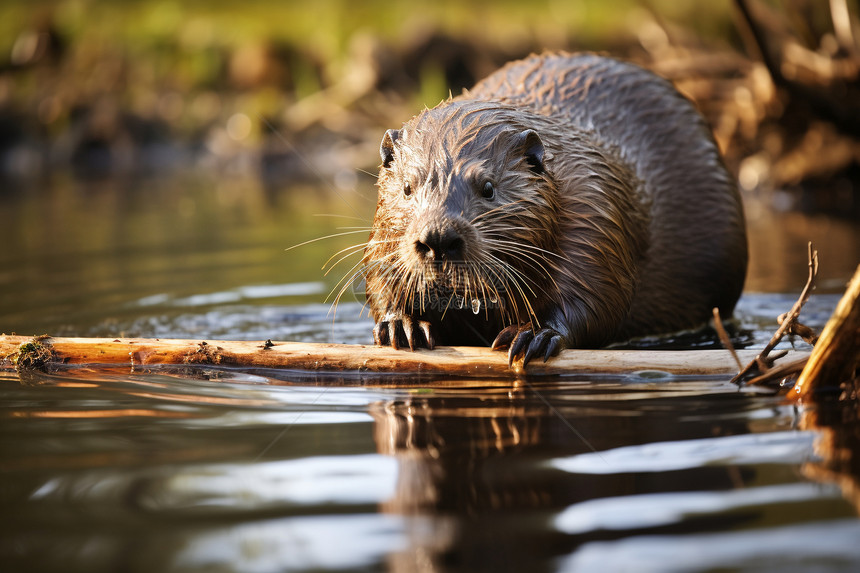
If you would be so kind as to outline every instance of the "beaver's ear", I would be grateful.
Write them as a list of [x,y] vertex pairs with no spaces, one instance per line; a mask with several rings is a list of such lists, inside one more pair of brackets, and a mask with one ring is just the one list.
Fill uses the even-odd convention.
[[528,163],[531,170],[536,173],[543,173],[545,170],[544,160],[548,158],[542,140],[535,130],[527,129],[517,134],[514,139],[514,149],[523,155]]
[[400,136],[400,131],[398,130],[389,129],[386,132],[382,140],[380,147],[380,154],[382,161],[382,166],[385,168],[389,168],[394,160],[394,145]]

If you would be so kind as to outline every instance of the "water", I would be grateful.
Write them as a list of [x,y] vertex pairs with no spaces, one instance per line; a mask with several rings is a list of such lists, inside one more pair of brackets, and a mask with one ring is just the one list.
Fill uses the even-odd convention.
[[[399,377],[316,376],[265,370],[166,367],[143,370],[70,368],[24,379],[0,369],[0,571],[493,571],[624,570],[647,571],[850,571],[860,567],[857,479],[840,452],[856,450],[856,423],[837,410],[797,411],[780,398],[760,389],[738,389],[722,378],[582,377],[514,382],[452,379],[426,384]],[[324,299],[355,260],[324,276],[320,266],[331,254],[365,240],[364,231],[285,252],[286,248],[314,237],[365,226],[373,208],[372,180],[352,189],[266,188],[255,182],[196,175],[159,180],[82,182],[60,179],[0,188],[0,331],[30,334],[369,342],[370,322],[349,287],[334,317]],[[802,315],[807,324],[822,326],[860,255],[858,228],[840,221],[768,214],[754,206],[750,210],[753,261],[747,290],[736,314],[759,346],[775,327],[774,317],[790,308],[806,277],[805,240],[813,239],[821,254],[820,287]]]

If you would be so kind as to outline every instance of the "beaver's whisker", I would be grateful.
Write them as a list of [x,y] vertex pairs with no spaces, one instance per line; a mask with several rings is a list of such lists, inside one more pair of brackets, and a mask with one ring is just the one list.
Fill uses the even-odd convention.
[[386,284],[393,284],[398,285],[393,295],[394,303],[392,306],[401,308],[401,311],[405,311],[408,300],[404,300],[404,292],[408,292],[413,289],[406,290],[408,286],[414,284],[415,278],[415,273],[410,270],[403,262],[398,260],[394,265],[390,266],[388,272],[383,271],[382,277]]
[[[337,308],[342,297],[349,287],[354,281],[356,277],[366,273],[366,267],[363,267],[358,270],[344,276],[331,291],[326,299],[327,302],[336,288],[337,290],[339,285],[340,287],[337,294],[328,313],[333,313],[333,322],[336,318]],[[359,313],[359,317],[367,306],[369,299],[366,299]],[[356,269],[361,263],[361,261],[353,266],[351,270]]]
[[483,239],[492,245],[512,245],[518,248],[531,250],[541,254],[552,256],[564,260],[570,259],[567,255],[558,253],[539,247],[535,245],[497,238],[498,237],[484,236]]
[[[518,292],[522,301],[530,312],[532,312],[531,306],[525,293],[522,288],[516,275],[516,271],[510,267],[507,263],[488,254],[488,258],[495,264],[487,264],[485,268],[491,272],[500,280],[505,288],[505,291],[511,293],[509,299],[512,304],[512,313],[514,317],[519,317],[519,306],[517,302],[515,294]],[[512,285],[516,291],[510,290]],[[501,276],[497,273],[501,271]]]
[[509,244],[505,245],[497,245],[493,252],[500,255],[504,254],[514,259],[521,261],[536,270],[538,270],[555,284],[553,274],[549,269],[557,269],[555,262],[546,259],[542,257],[542,253],[532,254],[524,251],[516,244]]
[[[528,287],[533,296],[537,296],[537,294],[532,287],[533,287],[545,294],[549,294],[548,293],[537,280],[533,277],[528,276],[521,270],[493,254],[489,254],[497,264],[503,264],[508,271],[515,274],[518,278],[522,280],[524,285]],[[537,270],[537,268],[527,263],[528,266]]]
[[405,312],[410,305],[414,304],[414,293],[415,291],[413,286],[416,280],[416,273],[408,271],[404,266],[403,268],[396,283],[398,285],[393,296],[394,300],[400,304],[395,304],[396,307],[400,307],[401,311]]
[[349,269],[340,280],[336,283],[326,299],[325,302],[327,302],[335,290],[340,289],[338,296],[338,299],[349,285],[352,284],[356,277],[366,273],[366,268],[362,265],[362,261],[359,261]]
[[[386,259],[394,256],[396,253],[389,253],[388,255],[377,260],[371,265],[366,264],[364,259],[360,260],[347,271],[344,276],[337,284],[339,285],[341,281],[343,281],[346,276],[347,275],[360,265],[364,264],[363,273],[370,269],[384,264]],[[337,264],[339,264],[339,260]],[[346,258],[348,257],[343,257]]]
[[[338,306],[341,299],[347,290],[350,284],[352,284],[354,279],[360,273],[354,273],[350,280],[344,283],[337,293],[329,309],[328,314],[332,314],[334,322],[336,315]],[[334,289],[325,300],[328,301],[334,291]]]
[[[556,263],[560,261],[550,261],[549,256],[564,260],[565,258],[553,252],[534,245],[525,244],[515,241],[490,238],[485,239],[489,246],[496,247],[496,251],[504,250],[507,252],[524,252],[530,256],[536,256],[548,264]],[[492,252],[494,249],[490,249]]]
[[423,312],[423,301],[424,289],[417,289],[417,283],[419,279],[418,273],[410,273],[409,280],[405,282],[400,290],[399,297],[403,297],[404,291],[406,294],[403,307],[403,312],[406,312],[410,309],[414,308],[416,292],[418,292],[420,296],[421,311]]
[[528,311],[529,316],[534,316],[535,321],[538,321],[528,296],[523,289],[524,286],[536,299],[539,296],[532,287],[532,285],[542,293],[548,295],[550,294],[532,279],[524,274],[517,268],[490,254],[488,255],[495,260],[512,280],[513,287],[515,287]]
[[[333,254],[324,264],[322,268],[325,270],[324,276],[326,276],[339,264],[346,259],[363,251],[366,247],[366,243],[362,243],[360,244],[352,245],[341,250]],[[337,256],[342,254],[347,253],[330,266],[329,263]]]
[[[333,317],[333,322],[336,318],[337,308],[341,299],[349,287],[354,281],[357,276],[366,273],[367,266],[363,265],[364,261],[360,259],[356,264],[352,266],[334,286],[327,296],[325,302],[331,300],[332,295],[337,291],[329,311]],[[359,245],[355,245],[342,250],[330,257],[326,264],[330,262],[332,258],[338,254],[350,249],[355,249],[352,253],[347,254],[335,263],[326,271],[325,276],[341,262],[353,254],[355,254],[365,247],[367,243]],[[356,270],[359,266],[360,269]]]
[[[395,258],[396,254],[392,252],[387,254],[387,255],[369,263],[364,260],[357,262],[340,280],[335,286],[335,289],[345,281],[344,288],[346,288],[359,274],[363,274],[366,276],[372,271],[381,267],[385,267],[389,269],[389,274],[391,266],[386,264],[387,259]],[[361,269],[355,271],[355,268],[363,265]]]
[[519,297],[523,304],[530,322],[531,322],[531,318],[534,314],[534,311],[528,297],[524,291],[519,281],[514,275],[509,275],[510,280],[509,284],[514,287],[515,291],[510,291],[512,295],[510,299],[514,304],[514,311],[513,316],[519,323],[520,319],[519,305],[516,304],[516,294],[518,293]]
[[[312,215],[314,217],[324,217],[345,219],[349,219],[361,221],[367,222],[367,218],[351,215],[346,215],[334,213],[317,213]],[[369,230],[373,227],[365,227]]]
[[359,229],[332,234],[308,240],[295,245],[289,247],[285,249],[285,252],[310,244],[320,241],[328,239],[335,238],[352,234],[368,232],[368,228],[362,228],[364,229]]
[[395,237],[389,238],[377,238],[369,239],[367,242],[368,249],[372,249],[376,247],[389,245],[398,243],[399,239]]
[[[325,271],[324,276],[326,276],[343,261],[358,254],[363,250],[366,250],[364,245],[354,245],[341,250],[333,255],[326,262],[327,266],[335,256],[344,253],[342,257],[332,264]],[[365,261],[366,257],[362,257],[359,264]]]
[[[475,296],[480,298],[484,302],[483,306],[485,319],[489,321],[489,313],[490,305],[488,293],[488,289],[492,286],[485,276],[479,263],[468,263],[465,268],[467,285],[474,283],[475,292]],[[500,299],[496,298],[497,302]]]
[[[557,290],[559,286],[551,272],[541,263],[541,259],[513,250],[505,248],[506,249],[497,249],[495,253],[508,255],[510,257],[521,262],[526,266],[545,276]],[[544,260],[543,262],[551,266],[549,262]]]
[[354,281],[356,277],[366,273],[366,266],[356,270],[363,262],[359,261],[336,283],[325,300],[327,303],[331,298],[332,294],[337,290],[337,294],[332,304],[332,309],[336,310],[336,308],[342,296]]
[[487,282],[481,275],[478,271],[480,269],[472,269],[475,274],[477,283],[480,288],[480,294],[481,298],[484,302],[484,311],[485,319],[489,321],[489,311],[490,305],[487,294]]

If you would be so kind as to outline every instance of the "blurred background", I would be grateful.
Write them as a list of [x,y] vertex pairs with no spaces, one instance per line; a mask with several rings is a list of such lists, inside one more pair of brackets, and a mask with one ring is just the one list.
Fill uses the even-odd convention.
[[[0,329],[44,328],[90,332],[130,328],[120,309],[149,304],[159,309],[196,294],[216,294],[206,304],[248,298],[236,289],[258,285],[311,284],[294,292],[298,302],[321,302],[355,260],[325,278],[319,268],[331,254],[362,242],[373,215],[378,149],[381,133],[468,86],[509,60],[545,50],[593,50],[633,60],[672,80],[703,111],[744,193],[753,237],[749,290],[779,292],[799,289],[805,279],[806,241],[813,240],[822,252],[822,287],[839,292],[860,258],[860,126],[858,8],[853,0],[656,0],[353,2],[344,0],[288,1],[61,0],[50,2],[7,0],[0,5],[0,238],[5,246],[0,267]],[[342,235],[289,252],[283,249],[325,235]],[[109,307],[112,317],[93,321]]]
[[[195,167],[290,179],[303,176],[350,177],[356,168],[374,169],[380,130],[404,121],[426,104],[431,107],[451,93],[457,94],[508,60],[545,50],[596,50],[635,60],[672,79],[705,112],[728,159],[746,189],[818,187],[817,207],[857,213],[857,132],[860,121],[856,3],[849,0],[757,0],[708,2],[653,0],[498,2],[349,2],[344,0],[216,2],[155,0],[118,1],[74,0],[47,2],[7,0],[0,9],[0,165],[5,176],[34,177],[56,167],[91,175]],[[824,177],[836,178],[830,191],[822,190]]]
[[356,2],[325,0],[318,2],[88,1],[32,2],[12,0],[0,8],[2,78],[0,82],[0,146],[4,174],[25,177],[43,173],[44,168],[68,167],[86,175],[197,166],[291,180],[303,176],[349,176],[358,167],[375,169],[380,130],[401,123],[425,105],[432,107],[451,92],[457,94],[506,61],[547,49],[602,49],[647,61],[651,51],[668,47],[668,33],[657,17],[697,23],[698,27],[678,32],[684,45],[704,37],[725,48],[735,40],[729,3],[710,3],[704,9],[691,2],[659,2],[651,12],[632,0],[616,2],[453,2]]

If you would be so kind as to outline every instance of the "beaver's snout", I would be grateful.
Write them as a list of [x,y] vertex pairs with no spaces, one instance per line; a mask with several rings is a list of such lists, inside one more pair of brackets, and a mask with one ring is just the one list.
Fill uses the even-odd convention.
[[457,230],[450,226],[438,227],[428,227],[423,229],[414,243],[415,250],[420,259],[430,262],[437,262],[457,260],[462,260],[465,242]]

